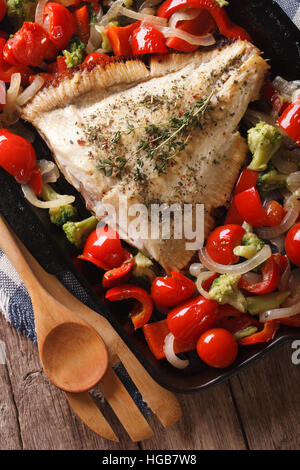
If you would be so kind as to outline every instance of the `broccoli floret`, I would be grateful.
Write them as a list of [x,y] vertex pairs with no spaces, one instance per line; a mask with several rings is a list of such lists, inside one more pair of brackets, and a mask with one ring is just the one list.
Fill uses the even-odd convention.
[[268,124],[264,122],[259,122],[255,127],[251,128],[248,132],[248,144],[253,156],[252,162],[249,166],[249,169],[257,171],[262,171],[266,170],[268,163],[272,157],[280,147],[282,139],[281,135],[275,127]]
[[216,0],[218,4],[222,7],[230,5],[228,4],[230,3],[226,0]]
[[69,242],[73,244],[78,248],[82,247],[85,241],[91,232],[96,229],[98,222],[99,222],[97,218],[93,216],[78,222],[68,222],[63,225],[63,229]]
[[7,3],[7,15],[12,26],[14,31],[16,31],[22,27],[24,21],[34,21],[35,11],[37,0],[7,0],[6,5]]
[[141,277],[145,279],[149,280],[152,282],[156,276],[155,273],[152,268],[153,266],[153,262],[141,252],[137,252],[139,253],[134,257],[134,266],[132,272],[132,274],[136,277]]
[[[71,204],[68,204],[49,209],[49,214],[51,222],[57,226],[61,226],[65,223],[69,221],[73,221],[77,219],[77,209]],[[41,196],[45,201],[49,201],[58,199],[62,195],[60,195],[48,184],[44,184],[42,190]]]
[[240,275],[230,274],[224,274],[219,277],[215,279],[209,291],[210,298],[215,300],[221,304],[229,304],[237,309],[242,312],[246,312],[246,300],[244,296],[238,287],[238,283],[241,277]]
[[233,251],[236,256],[241,256],[247,259],[251,259],[254,256],[262,249],[265,244],[257,235],[251,232],[247,232],[243,237],[242,241],[242,245],[235,247]]
[[80,65],[83,61],[85,52],[86,44],[81,41],[79,37],[77,35],[73,36],[68,45],[68,48],[62,51],[63,55],[65,56],[67,68],[72,68],[78,65]]
[[267,193],[278,189],[286,187],[287,175],[283,174],[279,172],[275,169],[271,169],[271,170],[264,172],[260,173],[258,177],[257,186],[258,189],[263,193]]
[[252,315],[257,315],[266,311],[279,308],[281,304],[285,301],[290,294],[290,292],[286,291],[279,291],[281,292],[276,292],[269,294],[247,297],[246,301],[247,303],[247,311]]

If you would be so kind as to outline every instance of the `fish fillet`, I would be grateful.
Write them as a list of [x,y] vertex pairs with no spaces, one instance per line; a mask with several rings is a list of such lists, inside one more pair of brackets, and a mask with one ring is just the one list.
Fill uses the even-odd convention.
[[[211,50],[200,51],[190,54],[174,54],[153,57],[148,68],[142,60],[132,59],[95,67],[92,71],[77,71],[70,77],[66,77],[56,86],[45,87],[22,109],[22,117],[36,127],[53,153],[55,159],[66,179],[82,194],[90,211],[101,219],[103,204],[112,204],[118,212],[120,205],[130,208],[134,204],[143,204],[149,207],[153,204],[192,204],[193,210],[196,204],[205,204],[205,237],[214,226],[213,212],[217,208],[227,204],[240,169],[247,153],[247,146],[237,129],[249,103],[257,99],[268,68],[257,49],[249,42],[237,41]],[[130,238],[121,222],[118,228],[121,236],[159,262],[167,271],[183,269],[195,253],[186,249],[186,239],[172,239]],[[127,216],[127,223],[136,219],[136,214]]]

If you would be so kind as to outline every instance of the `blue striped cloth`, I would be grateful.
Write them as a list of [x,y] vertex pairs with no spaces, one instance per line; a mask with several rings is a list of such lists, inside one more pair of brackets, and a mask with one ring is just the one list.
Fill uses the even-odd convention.
[[[12,324],[17,330],[17,331],[31,339],[34,342],[36,342],[33,312],[30,298],[20,278],[0,249],[0,309],[6,320]],[[277,0],[277,2],[285,11],[300,29],[300,0]],[[71,274],[67,273],[62,275],[60,280],[74,295],[84,302],[87,302],[87,296],[82,288]],[[121,378],[127,386],[138,403],[143,408],[143,403],[133,385],[127,375],[119,368],[118,372]]]

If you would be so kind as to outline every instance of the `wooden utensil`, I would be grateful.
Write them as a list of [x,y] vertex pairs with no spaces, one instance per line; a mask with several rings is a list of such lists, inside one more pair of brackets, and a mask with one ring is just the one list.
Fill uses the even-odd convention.
[[40,356],[43,367],[50,380],[61,389],[71,392],[82,392],[93,388],[101,379],[107,370],[108,362],[108,355],[106,347],[100,335],[83,320],[53,298],[40,284],[30,268],[2,218],[0,216],[0,246],[12,263],[22,278],[31,297],[35,318],[35,325]]
[[[144,400],[161,422],[164,427],[169,427],[176,423],[181,417],[181,408],[175,396],[154,381],[122,339],[105,318],[85,305],[72,295],[59,281],[55,276],[47,273],[33,257],[19,240],[17,241],[22,252],[31,268],[41,283],[53,297],[65,305],[87,322],[98,332],[104,340],[110,356],[110,364],[117,364],[120,360],[140,392]],[[133,441],[138,441],[152,436],[151,429],[143,417],[120,380],[109,365],[107,372],[99,384],[100,389],[106,399],[113,409]],[[89,426],[83,417],[85,413],[80,414],[74,409],[85,423]]]

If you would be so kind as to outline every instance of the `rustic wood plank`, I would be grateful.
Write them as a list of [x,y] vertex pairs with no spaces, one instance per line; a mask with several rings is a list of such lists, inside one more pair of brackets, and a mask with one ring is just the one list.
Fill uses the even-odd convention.
[[156,429],[155,436],[151,439],[141,443],[141,449],[188,450],[203,449],[207,450],[226,449],[237,450],[246,449],[245,443],[228,384],[222,384],[195,395],[183,395],[177,396],[182,407],[182,419],[174,426],[168,430],[164,430],[156,419],[152,416],[149,421],[152,427]]
[[[15,406],[12,388],[9,377],[6,364],[0,364],[0,439],[0,450],[22,449],[22,444],[19,426],[16,406]],[[0,331],[0,340],[3,340],[3,333],[1,328]]]
[[[71,410],[62,392],[50,383],[41,368],[38,357],[37,348],[28,340],[20,335],[11,327],[7,325],[0,314],[0,323],[3,333],[3,339],[7,347],[7,367],[14,397],[14,401],[17,408],[21,440],[24,449],[121,449],[135,449],[139,447],[130,441],[108,406],[101,404],[105,409],[105,415],[113,427],[120,439],[120,443],[115,443],[102,439],[87,428],[76,416]],[[19,429],[16,423],[15,433]]]
[[299,398],[300,382],[300,366],[293,365],[291,360],[292,352],[291,346],[288,344],[272,352],[254,366],[250,367],[231,380],[232,388],[250,448],[259,450],[266,449],[299,449],[300,443],[300,402]]

